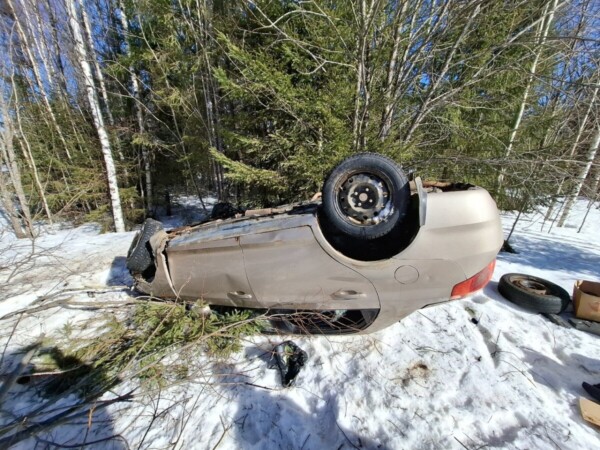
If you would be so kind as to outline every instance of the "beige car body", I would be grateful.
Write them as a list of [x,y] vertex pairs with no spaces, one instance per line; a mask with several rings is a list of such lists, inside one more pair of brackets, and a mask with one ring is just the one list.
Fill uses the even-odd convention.
[[449,300],[454,286],[476,275],[494,261],[503,241],[503,234],[496,204],[486,190],[478,188],[449,192],[426,192],[417,177],[414,195],[419,203],[419,228],[411,242],[395,256],[378,261],[361,261],[347,257],[331,245],[319,226],[316,203],[300,211],[285,207],[281,213],[210,222],[166,233],[161,230],[149,240],[155,257],[156,273],[151,281],[136,276],[136,289],[152,296],[204,302],[211,305],[258,308],[272,310],[328,311],[351,310],[377,310],[373,317],[359,332],[372,332],[383,328],[424,307]]

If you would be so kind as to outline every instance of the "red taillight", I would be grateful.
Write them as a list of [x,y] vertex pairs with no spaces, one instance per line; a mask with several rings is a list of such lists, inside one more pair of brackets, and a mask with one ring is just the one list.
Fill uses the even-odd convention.
[[451,299],[457,299],[468,295],[485,287],[492,277],[494,270],[496,261],[495,259],[482,270],[470,278],[454,286],[451,293]]

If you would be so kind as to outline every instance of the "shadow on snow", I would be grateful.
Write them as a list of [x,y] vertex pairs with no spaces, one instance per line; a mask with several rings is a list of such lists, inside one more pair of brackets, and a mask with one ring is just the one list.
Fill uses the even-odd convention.
[[[233,397],[237,403],[237,408],[232,415],[231,429],[240,448],[293,448],[305,450],[327,448],[337,449],[342,448],[378,449],[387,450],[389,446],[341,426],[337,419],[340,412],[339,397],[338,386],[332,387],[329,391],[314,393],[308,399],[306,406],[301,406],[293,400],[294,390],[301,389],[301,371],[298,381],[299,387],[283,388],[269,388],[246,384],[246,378],[235,374],[235,366],[222,365],[221,370],[229,374],[226,380],[221,379],[229,397]],[[271,364],[270,353],[260,348],[248,348],[245,355],[250,358],[259,357],[265,365]],[[312,370],[310,364],[303,370]]]
[[522,264],[549,271],[561,271],[576,272],[582,275],[595,278],[599,275],[597,268],[600,267],[600,253],[591,247],[587,249],[579,245],[575,246],[563,241],[559,241],[560,238],[547,239],[538,237],[529,237],[520,235],[510,242],[519,254],[499,253],[498,259],[512,263]]
[[[2,382],[0,389],[0,422],[2,430],[0,437],[0,448],[35,448],[77,448],[81,446],[91,446],[108,450],[124,450],[128,447],[124,439],[115,433],[112,419],[103,402],[96,401],[106,390],[87,394],[77,387],[88,377],[90,389],[95,389],[93,382],[99,374],[90,367],[73,357],[66,356],[56,347],[43,348],[38,346],[31,346],[4,356],[0,370]],[[37,362],[33,363],[25,361],[25,354],[33,348],[37,356],[45,356],[56,365],[55,369],[44,371],[42,366],[36,367]],[[24,366],[19,370],[20,363]]]

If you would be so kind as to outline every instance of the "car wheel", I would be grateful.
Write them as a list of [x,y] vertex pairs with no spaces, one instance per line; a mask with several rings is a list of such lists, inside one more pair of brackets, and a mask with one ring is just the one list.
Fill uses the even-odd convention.
[[221,202],[214,205],[211,214],[211,220],[233,218],[237,213],[241,212],[239,209],[234,207],[231,203],[227,202]]
[[340,232],[352,237],[367,240],[379,238],[391,232],[404,218],[408,210],[410,201],[410,189],[408,179],[400,167],[392,160],[382,155],[370,153],[361,153],[348,158],[336,167],[326,179],[322,194],[323,200],[322,211],[327,221]]
[[558,314],[565,310],[570,301],[570,295],[565,289],[549,281],[534,276],[515,273],[510,273],[502,276],[499,282],[498,287],[499,292],[508,300],[528,310],[541,313]]
[[142,226],[141,230],[135,236],[127,255],[126,265],[130,272],[135,273],[142,273],[144,272],[153,265],[153,258],[152,251],[149,244],[150,238],[157,232],[164,228],[161,222],[151,219],[147,219]]

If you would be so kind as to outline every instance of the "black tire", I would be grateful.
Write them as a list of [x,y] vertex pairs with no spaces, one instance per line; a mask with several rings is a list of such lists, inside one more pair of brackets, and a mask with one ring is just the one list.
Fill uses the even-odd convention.
[[561,287],[549,281],[534,276],[516,273],[509,273],[502,276],[499,282],[498,287],[499,292],[508,300],[522,307],[531,311],[541,313],[558,314],[564,311],[571,300],[568,292]]
[[153,255],[149,243],[151,237],[157,232],[164,229],[162,223],[152,219],[147,219],[142,226],[141,230],[136,235],[129,249],[127,256],[126,265],[131,273],[143,273],[153,265]]
[[211,220],[233,218],[237,213],[242,212],[237,208],[235,208],[231,203],[227,202],[219,202],[214,205],[211,212]]
[[582,382],[582,386],[585,390],[595,401],[600,402],[600,384],[592,385],[586,382]]
[[326,179],[322,193],[322,212],[327,222],[341,233],[358,239],[371,240],[387,235],[402,222],[408,211],[410,202],[410,189],[408,179],[400,167],[392,160],[382,155],[370,153],[361,153],[348,158],[338,165]]

